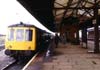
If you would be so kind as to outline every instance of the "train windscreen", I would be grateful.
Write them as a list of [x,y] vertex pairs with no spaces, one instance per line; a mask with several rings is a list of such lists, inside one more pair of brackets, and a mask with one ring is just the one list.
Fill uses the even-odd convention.
[[10,29],[8,32],[8,41],[13,41],[14,39],[14,29]]
[[16,41],[23,41],[24,39],[24,29],[17,29],[16,32]]
[[33,31],[31,30],[26,30],[25,35],[26,33],[25,37],[25,40],[28,41],[32,41],[32,39]]

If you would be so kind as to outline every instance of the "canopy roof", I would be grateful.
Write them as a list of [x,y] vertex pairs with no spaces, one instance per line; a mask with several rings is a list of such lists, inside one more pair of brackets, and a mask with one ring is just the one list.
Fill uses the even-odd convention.
[[[100,7],[100,0],[18,0],[31,14],[35,17],[45,26],[52,31],[55,31],[55,28],[57,24],[60,25],[63,23],[66,23],[70,21],[72,24],[75,21],[77,21],[75,23],[80,23],[85,22],[88,20],[91,21],[89,20],[94,19],[96,13],[94,13],[98,11],[98,15],[97,13],[98,16],[100,13],[99,11]],[[71,22],[71,20],[74,20],[73,22]],[[91,27],[91,24],[89,24],[86,26],[90,25]]]

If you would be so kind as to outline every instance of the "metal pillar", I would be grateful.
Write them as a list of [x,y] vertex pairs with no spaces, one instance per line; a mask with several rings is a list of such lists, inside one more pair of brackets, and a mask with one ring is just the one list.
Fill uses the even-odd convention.
[[94,41],[94,53],[99,53],[100,52],[99,49],[99,36],[98,23],[98,9],[96,4],[96,0],[95,0],[95,4],[94,13],[94,18],[96,19],[93,20],[94,28],[94,36],[95,34],[94,38],[95,36]]
[[77,31],[76,34],[77,45],[81,44],[80,43],[79,36],[79,31]]
[[98,24],[94,24],[94,36],[95,34],[94,43],[94,53],[99,53],[100,52],[99,49],[99,33],[98,28]]
[[87,47],[87,28],[83,28],[82,31],[82,43],[86,45],[82,47],[88,48]]

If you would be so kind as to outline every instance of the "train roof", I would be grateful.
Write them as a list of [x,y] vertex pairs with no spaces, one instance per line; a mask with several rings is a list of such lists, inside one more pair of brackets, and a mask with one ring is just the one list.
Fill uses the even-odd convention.
[[13,27],[33,27],[39,30],[44,33],[50,33],[37,27],[31,24],[28,24],[21,22],[19,24],[15,24],[8,26],[8,28]]
[[14,24],[7,27],[35,27],[36,28],[34,25],[30,24],[25,24],[22,22],[19,23],[21,24]]

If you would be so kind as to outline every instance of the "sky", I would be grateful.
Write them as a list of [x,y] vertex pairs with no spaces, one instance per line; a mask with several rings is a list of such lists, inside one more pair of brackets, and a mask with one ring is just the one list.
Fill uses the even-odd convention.
[[49,32],[52,33],[51,31],[50,31],[42,25],[41,24],[41,23],[34,18],[21,4],[20,6],[20,2],[19,4],[16,0],[0,0],[0,34],[7,34],[7,26],[18,23],[22,21],[22,22],[32,24],[38,27],[39,25],[39,29],[40,28]]

